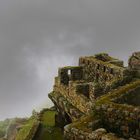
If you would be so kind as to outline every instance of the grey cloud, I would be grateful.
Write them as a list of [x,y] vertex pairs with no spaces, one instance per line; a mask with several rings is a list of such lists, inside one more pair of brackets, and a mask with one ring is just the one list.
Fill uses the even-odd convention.
[[93,0],[39,0],[1,0],[0,3],[0,104],[0,119],[6,118],[6,117],[23,116],[30,114],[33,108],[37,108],[43,104],[47,106],[51,105],[51,104],[46,94],[51,91],[54,77],[57,73],[57,68],[64,65],[76,65],[78,57],[82,55],[91,55],[100,52],[107,52],[114,56],[122,59],[126,61],[131,53],[140,49],[140,40],[139,42],[140,34],[140,8],[139,10],[140,1],[136,0]]

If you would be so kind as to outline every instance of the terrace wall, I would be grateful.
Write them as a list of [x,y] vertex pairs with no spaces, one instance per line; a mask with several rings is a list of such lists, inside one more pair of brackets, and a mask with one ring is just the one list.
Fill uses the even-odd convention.
[[124,86],[105,95],[99,99],[96,103],[94,112],[101,120],[102,118],[102,123],[104,127],[105,128],[109,131],[113,132],[117,134],[126,138],[130,138],[130,137],[140,140],[140,106],[136,106],[125,104],[117,101],[121,101],[119,99],[127,95],[128,95],[129,92],[135,94],[135,91],[140,88],[140,80],[137,81],[133,82]]

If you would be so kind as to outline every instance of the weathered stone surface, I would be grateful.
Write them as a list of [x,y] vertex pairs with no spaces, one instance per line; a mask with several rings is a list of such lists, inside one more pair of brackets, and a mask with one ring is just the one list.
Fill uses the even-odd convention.
[[140,70],[140,52],[136,52],[134,53],[133,53],[129,60],[129,67],[136,70]]
[[56,121],[65,122],[66,126],[64,128],[64,133],[65,139],[70,140],[123,140],[127,139],[131,140],[135,139],[140,140],[140,105],[139,101],[140,95],[140,52],[132,53],[132,56],[129,60],[129,67],[123,67],[123,61],[110,57],[109,55],[104,53],[95,55],[95,56],[80,57],[79,62],[79,66],[59,68],[58,75],[55,80],[53,91],[49,96],[54,103],[56,108],[58,112],[58,116],[56,116]]
[[130,58],[129,59],[129,66],[130,70],[132,70],[134,72],[135,76],[140,78],[140,52],[134,52]]

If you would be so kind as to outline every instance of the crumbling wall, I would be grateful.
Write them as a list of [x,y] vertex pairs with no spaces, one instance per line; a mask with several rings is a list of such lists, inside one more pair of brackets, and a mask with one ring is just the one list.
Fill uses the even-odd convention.
[[[80,94],[80,90],[78,88],[80,83],[80,85],[82,84],[78,81],[79,82],[74,81],[76,82],[72,81],[69,81],[69,85],[67,85],[61,84],[59,77],[57,77],[56,79],[55,77],[55,82],[56,80],[54,87],[54,91],[57,92],[58,92],[68,100],[71,104],[77,108],[82,112],[85,113],[89,113],[91,112],[93,103],[91,103],[90,99],[83,94],[83,92],[82,90]],[[89,83],[89,89],[91,89],[92,84],[91,86]],[[93,90],[89,90],[90,92]],[[88,93],[85,92],[87,95]],[[91,93],[89,93],[89,94],[93,94]]]
[[99,83],[100,87],[101,89],[102,87],[102,91],[108,91],[113,88],[114,88],[114,84],[117,88],[122,81],[122,83],[126,81],[127,83],[131,78],[129,71],[125,68],[123,66],[121,63],[121,61],[114,60],[112,59],[108,56],[107,58],[102,56],[103,55],[96,55],[98,56],[82,57],[79,60],[79,66],[82,66],[83,68],[83,76],[84,80],[88,81],[89,82],[94,82]]

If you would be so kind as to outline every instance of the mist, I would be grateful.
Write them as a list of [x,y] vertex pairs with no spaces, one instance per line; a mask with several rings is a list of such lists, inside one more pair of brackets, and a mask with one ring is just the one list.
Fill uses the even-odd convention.
[[125,65],[127,65],[127,61],[132,52],[139,51],[140,49],[140,1],[136,0],[93,0],[95,1],[89,0],[39,0],[41,1],[33,0],[1,0],[0,3],[0,119],[15,117],[22,117],[29,116],[33,109],[39,109],[42,107],[49,107],[53,105],[49,99],[48,94],[52,89],[54,81],[54,78],[57,74],[58,67],[69,65],[77,65],[79,56],[92,55],[102,52],[106,52],[113,56],[121,59],[125,61]]

